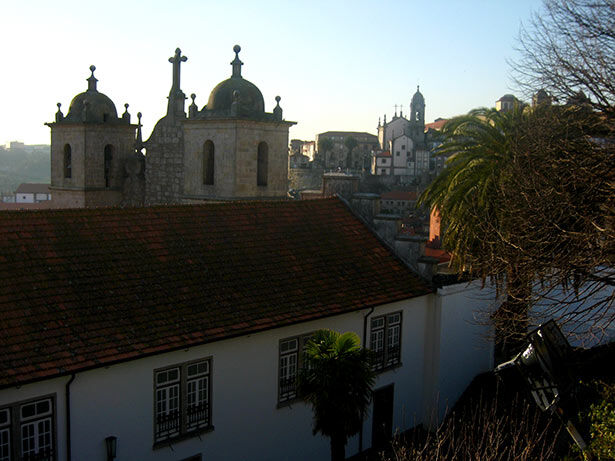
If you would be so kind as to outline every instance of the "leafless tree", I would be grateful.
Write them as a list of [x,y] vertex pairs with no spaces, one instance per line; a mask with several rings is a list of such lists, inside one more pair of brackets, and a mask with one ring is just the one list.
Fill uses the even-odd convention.
[[546,418],[530,403],[518,395],[512,398],[496,396],[485,396],[481,394],[478,399],[470,401],[456,413],[452,413],[434,432],[418,432],[404,439],[400,438],[392,443],[392,455],[382,455],[382,461],[418,461],[437,460],[460,461],[470,460],[479,461],[543,461],[559,459],[557,451],[559,438],[564,436],[560,424],[557,420]]
[[528,95],[534,94],[538,89],[543,89],[550,93],[561,104],[578,98],[582,91],[593,107],[611,116],[615,116],[615,0],[543,0],[543,10],[534,13],[529,23],[522,25],[518,40],[519,59],[512,62],[513,76],[518,86]]

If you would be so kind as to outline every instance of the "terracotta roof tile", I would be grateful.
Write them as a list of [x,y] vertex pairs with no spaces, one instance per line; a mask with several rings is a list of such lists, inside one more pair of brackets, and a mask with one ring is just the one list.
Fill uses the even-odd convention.
[[400,300],[429,293],[430,289],[378,242],[377,238],[336,198],[310,201],[252,202],[181,206],[4,212],[0,214],[0,319],[0,387],[10,386],[149,355]]

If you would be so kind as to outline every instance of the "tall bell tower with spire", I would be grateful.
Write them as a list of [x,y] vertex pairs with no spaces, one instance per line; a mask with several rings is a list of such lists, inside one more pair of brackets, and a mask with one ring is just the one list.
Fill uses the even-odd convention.
[[419,92],[419,87],[417,84],[417,91],[413,96],[411,100],[410,107],[410,120],[409,120],[411,135],[416,138],[423,135],[425,130],[425,101],[423,95]]

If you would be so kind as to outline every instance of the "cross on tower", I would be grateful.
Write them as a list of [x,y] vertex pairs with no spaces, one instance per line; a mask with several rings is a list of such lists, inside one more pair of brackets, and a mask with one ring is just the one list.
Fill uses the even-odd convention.
[[394,105],[395,111],[395,116],[397,114],[397,110],[398,106],[397,104]]
[[173,78],[172,89],[180,89],[180,66],[181,62],[186,62],[188,58],[185,56],[181,56],[181,52],[180,48],[176,48],[174,56],[169,58],[169,62],[173,63]]

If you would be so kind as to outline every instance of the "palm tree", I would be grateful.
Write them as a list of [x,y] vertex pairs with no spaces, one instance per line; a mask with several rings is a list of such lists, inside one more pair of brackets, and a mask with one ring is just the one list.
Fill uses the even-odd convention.
[[509,245],[514,229],[507,228],[506,210],[500,206],[500,184],[507,173],[506,168],[513,158],[515,148],[530,112],[517,103],[511,111],[500,111],[484,108],[476,109],[465,115],[453,118],[442,129],[443,142],[435,154],[448,156],[445,169],[429,186],[419,198],[419,203],[437,209],[441,216],[441,225],[445,231],[442,240],[443,245],[452,255],[451,263],[454,268],[482,278],[493,277],[505,287],[507,299],[494,317],[496,325],[496,338],[503,355],[512,352],[523,338],[527,329],[527,315],[531,281],[520,278],[514,264],[509,265],[506,273],[494,273],[494,260],[504,251],[513,262],[516,249]]
[[330,438],[331,454],[331,461],[341,461],[345,459],[345,446],[348,439],[359,431],[371,398],[375,374],[371,366],[371,356],[369,350],[361,348],[359,338],[354,332],[340,333],[330,330],[318,330],[306,345],[305,356],[306,367],[299,373],[298,386],[299,394],[312,406],[314,415],[314,434],[319,432]]
[[318,149],[320,153],[322,151],[324,159],[324,164],[325,170],[328,166],[327,152],[328,152],[332,150],[334,146],[333,141],[329,138],[324,137],[326,138],[320,138],[318,144]]
[[357,147],[358,143],[358,142],[355,137],[350,136],[345,139],[344,144],[348,151],[346,162],[346,167],[348,168],[352,168],[352,151]]

